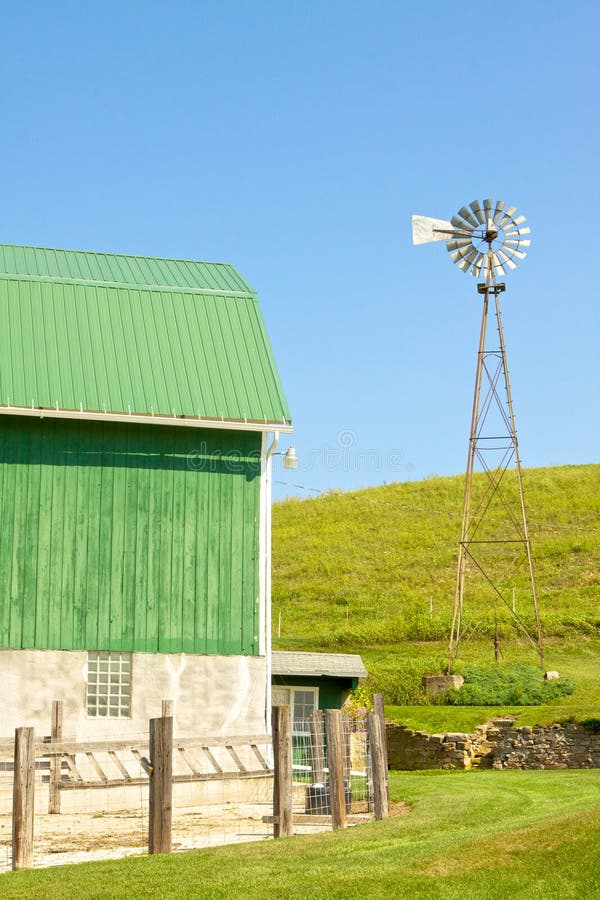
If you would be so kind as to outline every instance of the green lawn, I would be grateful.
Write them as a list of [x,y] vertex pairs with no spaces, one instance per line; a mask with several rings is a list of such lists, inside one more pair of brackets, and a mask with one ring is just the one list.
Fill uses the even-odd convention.
[[429,772],[391,774],[391,797],[408,804],[408,814],[341,832],[169,855],[0,875],[0,896],[7,898],[104,898],[111,897],[310,898],[409,897],[476,898],[600,898],[598,875],[598,847],[600,840],[600,771]]

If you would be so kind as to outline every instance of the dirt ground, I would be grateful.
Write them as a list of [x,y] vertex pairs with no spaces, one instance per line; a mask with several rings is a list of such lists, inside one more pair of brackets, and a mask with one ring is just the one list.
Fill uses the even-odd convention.
[[[146,854],[148,845],[148,824],[147,809],[66,813],[55,815],[37,813],[34,822],[34,868]],[[174,852],[233,843],[268,839],[273,836],[272,803],[230,803],[174,809],[172,825],[172,843]],[[294,809],[295,833],[301,834],[331,831],[330,817],[305,815],[302,807]],[[10,813],[0,814],[0,872],[11,869],[12,849],[12,821]],[[373,818],[364,804],[353,804],[353,809],[348,821],[349,826],[369,822]],[[409,809],[403,803],[390,804],[390,816],[404,815]]]
[[[36,814],[34,826],[34,868],[95,860],[120,858],[130,855],[145,855],[148,851],[148,819],[138,811],[124,810],[105,812],[51,815]],[[174,852],[233,843],[267,839],[273,836],[272,805],[264,803],[237,805],[232,804],[174,811],[172,826],[172,843]],[[11,816],[3,814],[0,818],[0,872],[11,869],[12,838]],[[314,825],[303,816],[296,829],[298,833],[328,831],[332,826],[320,816]]]

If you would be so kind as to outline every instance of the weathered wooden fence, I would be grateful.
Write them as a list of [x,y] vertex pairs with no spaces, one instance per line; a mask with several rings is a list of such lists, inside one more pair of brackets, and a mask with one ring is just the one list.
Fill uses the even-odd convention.
[[[307,769],[310,777],[310,791],[319,791],[311,813],[322,811],[328,816],[334,829],[346,827],[351,806],[350,784],[352,772],[351,733],[340,710],[330,709],[324,711],[316,710],[312,713],[309,724],[310,746],[310,765],[301,768]],[[272,728],[274,767],[273,818],[275,838],[294,834],[294,823],[301,819],[304,823],[312,817],[293,814],[294,773],[293,756],[293,741],[289,710],[287,706],[274,706],[272,713]],[[367,713],[365,743],[368,753],[365,790],[369,808],[376,820],[388,817],[388,796],[387,753],[383,712],[383,697],[377,694],[374,699],[374,713]],[[327,755],[327,765],[325,765],[325,751]]]
[[[35,770],[41,768],[48,771],[48,814],[61,815],[61,796],[66,792],[147,785],[149,801],[148,828],[148,853],[172,852],[173,785],[181,783],[259,779],[273,779],[272,816],[263,819],[273,823],[273,837],[284,837],[294,833],[294,824],[308,819],[308,807],[300,813],[293,811],[294,790],[301,786],[307,792],[318,790],[327,795],[324,812],[334,829],[345,828],[349,811],[348,787],[351,774],[351,755],[347,728],[343,727],[344,718],[339,710],[314,711],[308,730],[311,747],[309,772],[301,775],[309,781],[302,784],[294,783],[293,744],[289,707],[275,706],[272,712],[272,735],[240,735],[233,737],[173,737],[172,704],[164,701],[161,717],[150,720],[149,738],[145,740],[101,741],[68,741],[63,738],[62,701],[54,701],[50,740],[36,740],[33,728],[17,728],[14,742],[0,742],[0,756],[6,758],[13,749],[12,869],[30,868],[33,860]],[[382,702],[366,719],[369,762],[365,780],[371,817],[384,818],[388,813],[387,770],[385,731],[381,725]]]
[[149,801],[148,828],[148,849],[150,853],[170,852],[174,785],[210,782],[243,782],[254,779],[272,779],[271,736],[266,734],[202,738],[173,738],[173,718],[168,716],[150,720],[149,740],[69,741],[60,739],[60,727],[55,728],[61,717],[60,703],[53,706],[53,727],[50,741],[35,739],[33,728],[17,728],[14,741],[0,741],[0,757],[13,756],[12,869],[31,868],[33,856],[35,772],[48,779],[48,814],[60,815],[64,793],[102,789],[147,787]]

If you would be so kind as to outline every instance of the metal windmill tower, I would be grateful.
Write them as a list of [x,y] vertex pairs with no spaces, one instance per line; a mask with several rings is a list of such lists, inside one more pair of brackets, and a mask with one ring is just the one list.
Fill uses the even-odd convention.
[[[449,221],[413,215],[413,244],[444,240],[452,260],[462,271],[484,279],[476,288],[483,302],[472,411],[455,594],[448,657],[448,670],[458,654],[461,640],[477,628],[464,616],[468,584],[478,575],[479,599],[492,604],[494,613],[496,660],[499,653],[499,615],[507,617],[535,644],[544,670],[544,650],[523,488],[523,483],[500,305],[500,294],[505,291],[505,284],[497,279],[526,257],[530,231],[522,215],[516,216],[517,208],[486,198],[481,205],[477,200],[464,207]],[[515,599],[515,582],[529,594],[528,601],[517,610]],[[496,318],[497,335],[489,335],[487,326],[490,301]],[[477,465],[483,471],[475,494],[473,474]],[[518,572],[524,568],[527,574],[518,581]],[[512,471],[516,476],[516,485],[510,484]]]

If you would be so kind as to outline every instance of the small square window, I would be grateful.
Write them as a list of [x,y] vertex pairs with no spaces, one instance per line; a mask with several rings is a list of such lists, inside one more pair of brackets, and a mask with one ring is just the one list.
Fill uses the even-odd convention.
[[89,652],[88,658],[87,700],[86,705],[88,717],[131,717],[131,653],[101,652]]
[[293,688],[292,718],[292,728],[293,734],[301,734],[308,733],[310,729],[310,717],[314,709],[317,708],[317,688]]
[[272,686],[272,705],[290,705],[293,735],[299,735],[308,734],[310,730],[310,718],[313,711],[318,708],[318,688],[308,687],[286,687]]

